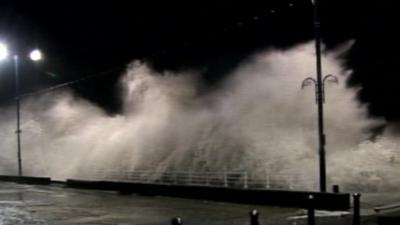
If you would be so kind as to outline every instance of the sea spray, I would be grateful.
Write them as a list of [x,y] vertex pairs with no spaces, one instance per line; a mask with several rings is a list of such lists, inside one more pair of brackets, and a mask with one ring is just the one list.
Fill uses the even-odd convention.
[[[28,98],[22,102],[22,154],[25,175],[48,176],[60,179],[95,176],[99,172],[148,170],[161,172],[170,171],[245,171],[253,178],[264,178],[266,174],[282,175],[288,179],[297,178],[296,182],[306,189],[315,189],[318,182],[317,122],[314,87],[300,88],[302,81],[307,77],[315,75],[315,57],[312,43],[305,43],[286,50],[269,50],[251,56],[223,81],[219,88],[208,93],[200,93],[202,84],[201,74],[190,72],[175,73],[154,71],[143,62],[134,61],[128,68],[120,83],[123,93],[123,110],[120,115],[111,116],[95,105],[79,97],[67,89]],[[400,183],[398,173],[400,169],[397,139],[388,131],[374,141],[370,140],[370,129],[384,122],[369,118],[366,107],[358,102],[356,96],[358,88],[347,88],[346,81],[352,72],[344,69],[336,51],[323,55],[323,73],[336,75],[340,81],[338,85],[326,84],[325,118],[327,141],[327,168],[329,184],[339,184],[346,188],[377,188],[394,187]],[[2,152],[0,169],[4,173],[16,173],[16,151],[12,108],[5,108],[0,121],[1,127]]]

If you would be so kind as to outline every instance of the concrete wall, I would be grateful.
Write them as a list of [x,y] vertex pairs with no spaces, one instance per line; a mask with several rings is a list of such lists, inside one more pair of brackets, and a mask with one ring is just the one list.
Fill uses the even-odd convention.
[[0,181],[4,181],[21,183],[28,184],[39,184],[46,185],[51,183],[51,179],[47,177],[38,177],[20,176],[16,176],[0,175]]
[[[298,208],[308,208],[311,203],[315,209],[338,210],[346,210],[350,209],[350,194],[344,193],[331,193],[309,192],[295,191],[273,190],[262,190],[240,189],[217,187],[193,186],[166,185],[156,184],[145,184],[121,182],[97,181],[67,180],[66,185],[69,187],[90,189],[113,190],[119,191],[125,193],[134,193],[146,195],[158,195],[176,197],[210,200],[219,201],[252,204],[259,204]],[[309,195],[313,195],[314,199],[312,203],[308,200]]]
[[[0,175],[0,181],[4,181],[31,184],[48,185],[54,183],[65,185],[65,187],[85,189],[93,189],[118,191],[122,193],[135,193],[145,195],[157,195],[175,197],[198,199],[249,204],[257,204],[297,208],[308,208],[311,204],[314,209],[337,210],[350,210],[350,194],[346,193],[330,193],[312,192],[294,191],[276,190],[242,189],[219,187],[193,186],[166,185],[164,184],[152,184],[121,182],[75,180],[69,178],[66,182],[54,181],[47,177],[8,176]],[[308,197],[313,194],[314,199],[311,203]]]

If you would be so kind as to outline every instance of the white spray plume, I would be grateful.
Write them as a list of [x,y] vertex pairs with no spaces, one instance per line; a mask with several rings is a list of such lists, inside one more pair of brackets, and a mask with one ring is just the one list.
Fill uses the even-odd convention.
[[[141,62],[133,62],[122,79],[124,109],[121,115],[110,117],[100,108],[66,90],[61,92],[52,93],[25,100],[22,104],[22,151],[25,174],[58,178],[74,178],[101,170],[132,171],[142,169],[157,171],[183,170],[190,171],[247,171],[255,178],[265,176],[265,172],[280,174],[295,174],[306,187],[313,189],[318,178],[317,119],[314,91],[314,87],[300,88],[303,79],[315,75],[315,60],[313,44],[306,43],[285,51],[273,50],[260,53],[250,58],[225,80],[220,89],[207,94],[199,94],[200,81],[198,74],[188,73],[177,74],[169,73],[158,74]],[[342,184],[345,188],[376,187],[377,181],[384,188],[400,184],[399,176],[400,166],[398,159],[400,155],[397,149],[398,141],[388,133],[374,141],[369,141],[369,129],[382,122],[368,118],[366,108],[356,101],[357,88],[347,88],[345,84],[350,72],[343,69],[340,60],[336,58],[338,52],[324,54],[323,61],[324,74],[333,74],[340,79],[339,85],[326,85],[325,123],[327,139],[327,164],[329,184]],[[3,173],[16,173],[16,150],[12,109],[2,109],[0,137],[2,141],[2,149],[0,169]]]

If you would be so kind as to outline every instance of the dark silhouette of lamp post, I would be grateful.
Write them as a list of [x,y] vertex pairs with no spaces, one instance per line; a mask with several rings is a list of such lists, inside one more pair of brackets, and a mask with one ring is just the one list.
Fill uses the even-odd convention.
[[18,167],[18,175],[22,177],[22,167],[21,148],[21,138],[20,119],[20,88],[19,81],[20,83],[19,76],[19,66],[18,55],[14,55],[13,60],[14,58],[14,64],[15,84],[15,95],[16,107],[17,127],[16,131],[17,137],[17,147]]
[[[16,131],[15,131],[17,135],[17,149],[18,169],[18,175],[21,176],[23,175],[22,161],[21,150],[21,138],[20,117],[20,88],[19,67],[19,58],[18,54],[14,54],[13,59],[14,65],[15,87],[15,97],[16,109],[17,127]],[[42,59],[42,54],[39,49],[34,49],[36,50],[31,51],[29,55],[30,60],[34,61],[38,61]],[[0,60],[4,60],[8,57],[8,53],[7,46],[4,44],[0,43]]]
[[324,132],[324,121],[323,106],[325,98],[324,93],[324,87],[325,81],[332,81],[337,83],[338,81],[337,76],[329,75],[322,77],[321,52],[321,39],[320,28],[321,26],[319,14],[319,7],[318,0],[312,0],[313,10],[314,16],[313,20],[314,26],[315,46],[316,56],[316,79],[309,77],[305,79],[302,83],[302,88],[312,83],[315,85],[316,97],[316,102],[318,106],[318,129],[319,151],[319,164],[320,186],[320,192],[326,192],[326,169],[325,148],[326,140]]

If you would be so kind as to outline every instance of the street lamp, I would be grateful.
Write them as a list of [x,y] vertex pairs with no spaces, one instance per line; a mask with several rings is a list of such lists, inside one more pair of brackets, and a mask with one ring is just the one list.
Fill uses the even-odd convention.
[[0,60],[3,60],[7,58],[8,56],[8,50],[6,45],[2,43],[0,43]]
[[31,51],[29,55],[29,56],[32,61],[38,61],[42,59],[42,54],[40,50],[39,49],[35,49]]
[[[14,53],[13,58],[14,65],[15,85],[15,95],[16,107],[17,127],[16,131],[17,137],[17,147],[18,169],[18,175],[21,176],[23,175],[22,163],[21,150],[21,139],[20,118],[20,87],[19,82],[20,84],[19,73],[19,55]],[[34,49],[34,50],[30,52],[29,57],[32,61],[38,61],[42,59],[42,54],[40,50],[36,49]],[[6,45],[2,43],[0,43],[0,60],[3,60],[7,58],[9,53]]]
[[324,100],[324,85],[326,81],[332,81],[337,83],[338,81],[337,77],[330,75],[325,76],[322,78],[321,48],[321,40],[320,29],[321,25],[318,8],[319,8],[318,0],[311,0],[313,6],[313,10],[314,18],[313,16],[314,30],[315,41],[316,61],[316,79],[309,77],[304,80],[302,84],[302,88],[312,83],[315,85],[316,102],[318,106],[318,129],[319,151],[319,164],[320,186],[320,192],[326,192],[326,169],[325,148],[326,140],[324,132],[323,108]]

